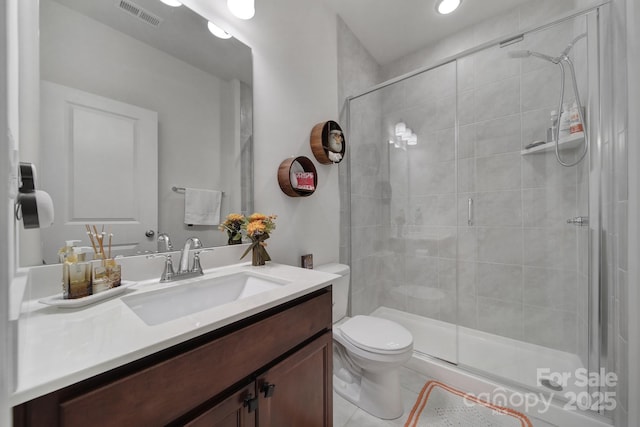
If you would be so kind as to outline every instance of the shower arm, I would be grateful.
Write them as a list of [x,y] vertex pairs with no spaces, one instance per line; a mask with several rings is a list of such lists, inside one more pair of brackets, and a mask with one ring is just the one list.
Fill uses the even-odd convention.
[[[588,134],[578,90],[574,67],[572,62],[566,54],[563,54],[557,63],[561,70],[561,87],[558,107],[557,110],[557,124],[554,137],[555,141],[555,154],[558,162],[565,167],[571,167],[580,163],[587,153],[589,148],[589,139]],[[559,138],[561,110],[564,99],[565,85],[565,61],[569,67],[571,74],[573,87],[577,105],[579,118],[583,126],[584,142],[582,151],[578,159],[573,162],[565,162],[560,155],[559,146]],[[569,50],[573,45],[573,41],[568,48]],[[581,37],[579,36],[576,40]]]

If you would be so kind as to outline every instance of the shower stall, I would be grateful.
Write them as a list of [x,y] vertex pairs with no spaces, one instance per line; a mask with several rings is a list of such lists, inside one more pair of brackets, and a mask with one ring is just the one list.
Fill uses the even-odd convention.
[[[495,43],[487,43],[430,67],[389,81],[347,100],[350,151],[348,173],[350,219],[351,315],[368,314],[394,320],[413,332],[415,353],[441,359],[483,376],[564,399],[569,392],[593,391],[578,381],[555,381],[554,373],[575,373],[579,370],[597,371],[603,364],[601,345],[599,264],[602,156],[599,140],[601,129],[599,9],[595,8]],[[585,123],[583,132],[548,132],[557,116],[562,87],[564,108],[570,109],[579,93]],[[575,67],[575,83],[568,67],[564,74],[556,60],[564,53]],[[557,160],[555,137],[559,134],[557,150],[566,167]]]

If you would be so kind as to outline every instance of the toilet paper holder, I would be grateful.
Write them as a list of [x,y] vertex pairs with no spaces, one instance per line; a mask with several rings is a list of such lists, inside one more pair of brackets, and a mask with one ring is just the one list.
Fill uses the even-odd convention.
[[28,162],[20,162],[19,167],[19,180],[18,195],[15,207],[15,219],[23,222],[24,229],[43,228],[48,227],[52,225],[54,220],[54,209],[52,200],[50,196],[47,192],[37,189],[37,178],[35,165]]

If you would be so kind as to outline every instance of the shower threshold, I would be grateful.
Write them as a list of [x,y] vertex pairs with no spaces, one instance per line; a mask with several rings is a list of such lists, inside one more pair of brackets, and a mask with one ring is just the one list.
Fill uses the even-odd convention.
[[[542,391],[548,393],[553,391],[540,382],[551,373],[570,373],[575,379],[575,373],[585,368],[577,355],[526,342],[504,337],[438,320],[425,317],[382,306],[374,310],[370,315],[394,321],[402,325],[410,331],[414,338],[414,351],[421,353],[483,373],[489,376],[502,378],[519,384],[529,389]],[[559,392],[563,394],[570,392],[578,393],[588,390],[573,381],[568,381]]]

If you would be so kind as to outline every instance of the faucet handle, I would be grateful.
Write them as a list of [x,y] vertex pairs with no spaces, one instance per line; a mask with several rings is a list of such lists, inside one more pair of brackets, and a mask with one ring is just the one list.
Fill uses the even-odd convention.
[[203,272],[200,261],[200,253],[205,252],[210,252],[214,251],[214,248],[206,248],[208,249],[204,249],[194,252],[193,268],[192,270],[193,272],[197,272],[201,274],[203,274]]
[[164,269],[160,281],[163,282],[171,280],[175,273],[173,267],[171,254],[150,254],[152,255],[147,255],[147,259],[149,259],[161,257],[165,257],[165,262]]
[[163,232],[158,234],[157,241],[157,248],[158,252],[168,252],[173,250],[173,247],[170,239],[168,234]]

